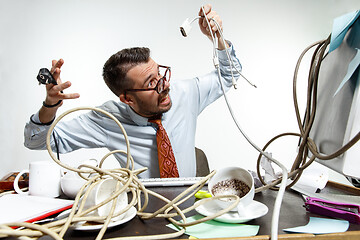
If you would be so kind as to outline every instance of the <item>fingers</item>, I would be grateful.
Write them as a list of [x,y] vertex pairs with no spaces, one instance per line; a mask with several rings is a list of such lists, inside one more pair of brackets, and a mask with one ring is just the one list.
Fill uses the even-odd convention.
[[67,81],[68,82],[63,83],[57,86],[61,87],[60,88],[60,94],[61,92],[60,97],[61,95],[62,99],[73,99],[81,97],[79,93],[68,93],[66,94],[62,92],[64,90],[70,87],[71,86],[71,82]]
[[[212,10],[212,6],[209,4],[207,4],[202,7],[199,12],[199,16],[206,16],[206,17],[208,20],[207,22],[205,18],[200,18],[199,21],[199,25],[203,33],[209,37],[211,36],[210,29],[211,27],[211,31],[215,33],[217,33],[218,29],[222,30],[222,21],[220,17],[216,12]],[[215,22],[216,20],[216,24]],[[209,25],[208,23],[209,21]],[[209,26],[210,24],[210,28]]]
[[203,6],[202,7],[199,12],[199,16],[205,17],[204,16],[204,10],[206,15],[207,14],[211,11],[212,7],[210,4],[207,4]]
[[[202,6],[199,11],[199,16],[203,17],[199,19],[199,25],[202,31],[206,29],[207,25],[207,22],[205,18],[202,18],[206,15],[210,12],[212,7],[210,6],[212,5],[209,4]],[[205,11],[205,15],[204,14]]]
[[62,65],[64,64],[64,60],[62,59],[58,59],[60,60],[52,60],[52,64],[51,71],[50,71],[57,82],[58,83],[57,85],[51,84],[47,84],[46,87],[47,95],[45,100],[46,104],[51,105],[56,104],[59,100],[80,98],[79,97],[81,96],[77,93],[64,93],[63,91],[71,86],[71,82],[67,81],[67,82],[62,83],[60,76],[61,70]]
[[[213,20],[215,20],[218,24],[221,30],[222,30],[222,21],[219,16],[215,11],[213,11],[207,14],[207,18],[208,18],[211,29],[213,32],[217,32],[219,30],[218,27]],[[203,21],[203,27],[205,27],[207,31],[209,31],[209,27],[206,21],[207,20]]]
[[61,70],[61,68],[64,63],[64,60],[62,59],[58,59],[60,60],[52,60],[52,67],[50,71],[53,75],[53,76],[59,85],[61,82],[60,76]]
[[48,89],[54,92],[60,92],[70,87],[71,86],[71,82],[67,81],[68,82],[61,83],[57,85],[49,86],[50,88]]
[[78,98],[81,96],[77,93],[63,93],[63,91],[71,86],[71,82],[67,81],[67,82],[56,85],[51,85],[53,86],[47,85],[47,99],[52,102],[57,102],[58,100],[69,99],[73,99]]
[[48,88],[49,95],[51,94],[56,95],[63,96],[68,94],[64,94],[63,91],[71,86],[71,82],[68,81],[57,85],[50,86],[49,90]]
[[60,58],[59,60],[52,60],[52,64],[51,73],[53,73],[57,68],[60,69],[64,63],[64,60]]
[[63,99],[75,99],[80,97],[80,94],[78,93],[70,93],[68,94],[63,94]]

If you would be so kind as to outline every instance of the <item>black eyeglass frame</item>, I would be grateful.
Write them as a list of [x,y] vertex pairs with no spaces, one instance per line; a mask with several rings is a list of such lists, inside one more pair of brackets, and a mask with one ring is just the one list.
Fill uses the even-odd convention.
[[[162,65],[159,65],[159,67],[166,68],[164,75],[159,79],[155,87],[154,88],[138,89],[128,89],[124,90],[124,93],[126,97],[126,92],[130,92],[145,91],[151,91],[155,90],[158,94],[162,93],[164,91],[165,81],[168,81],[169,83],[171,76],[171,67]],[[169,71],[169,76],[167,80],[166,76]],[[161,89],[160,87],[161,85]]]

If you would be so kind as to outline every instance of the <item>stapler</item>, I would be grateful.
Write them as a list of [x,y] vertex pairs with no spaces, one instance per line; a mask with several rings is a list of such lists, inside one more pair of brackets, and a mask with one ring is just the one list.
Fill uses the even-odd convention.
[[321,215],[337,218],[340,218],[356,224],[360,224],[360,206],[355,204],[342,203],[338,202],[329,201],[317,198],[309,197],[306,200],[305,205],[304,207],[310,212],[315,213]]

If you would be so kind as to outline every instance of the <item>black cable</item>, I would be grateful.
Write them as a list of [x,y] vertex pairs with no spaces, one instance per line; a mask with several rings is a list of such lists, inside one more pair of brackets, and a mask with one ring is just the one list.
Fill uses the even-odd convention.
[[57,157],[60,161],[59,152],[58,143],[56,137],[55,136],[55,132],[52,133],[54,140],[55,145],[57,156]]

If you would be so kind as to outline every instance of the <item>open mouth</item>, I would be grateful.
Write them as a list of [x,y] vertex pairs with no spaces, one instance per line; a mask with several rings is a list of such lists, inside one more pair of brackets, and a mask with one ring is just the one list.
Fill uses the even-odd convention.
[[162,104],[166,103],[170,100],[169,95],[170,94],[166,94],[166,96],[160,100],[160,104]]

